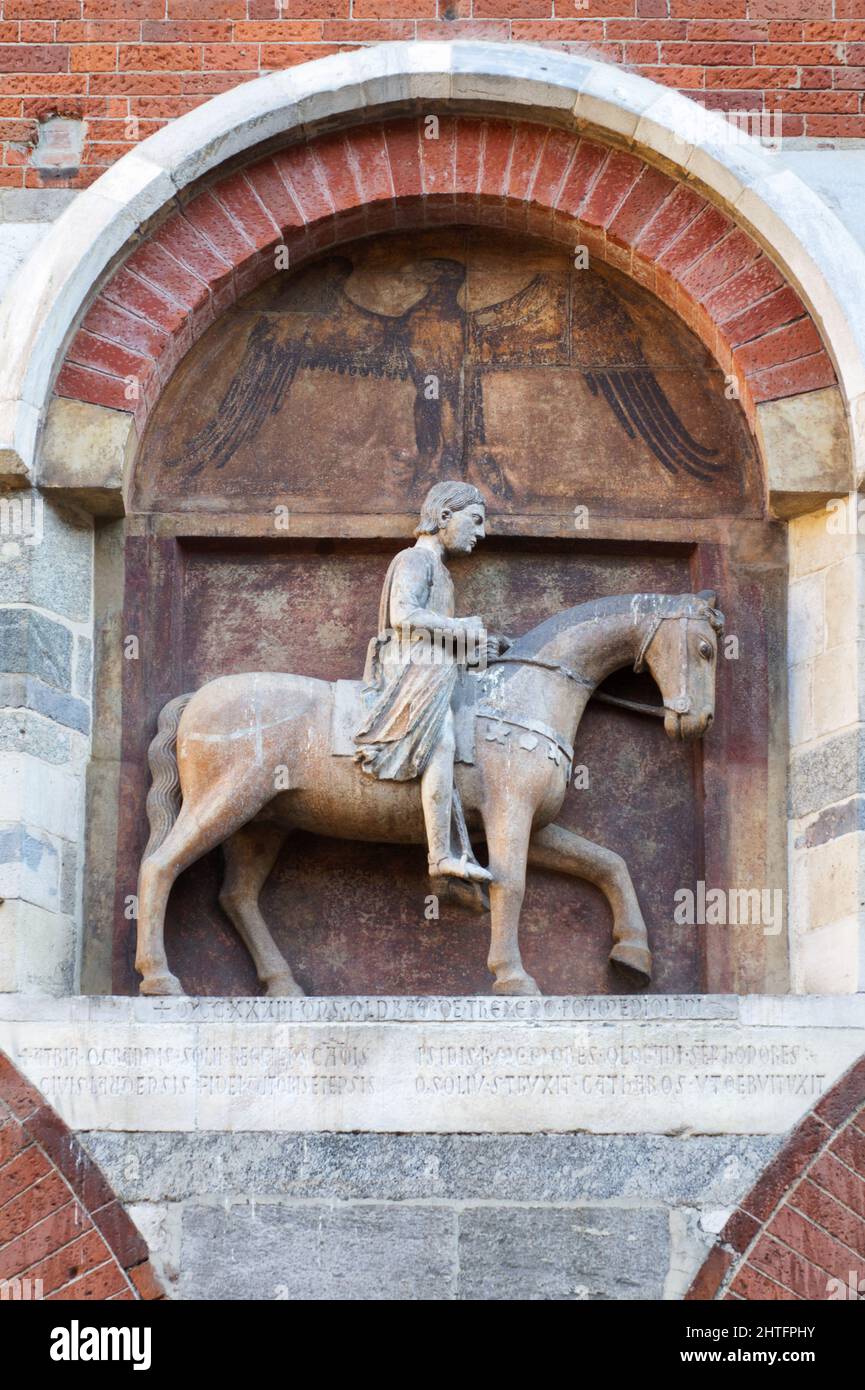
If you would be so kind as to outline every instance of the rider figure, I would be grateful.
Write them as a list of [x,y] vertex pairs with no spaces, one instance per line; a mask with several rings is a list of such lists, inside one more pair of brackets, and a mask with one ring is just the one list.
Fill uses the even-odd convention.
[[353,736],[359,747],[355,756],[367,773],[380,779],[402,781],[420,777],[431,874],[479,882],[490,880],[491,874],[467,854],[455,855],[452,842],[455,740],[452,702],[460,665],[472,658],[483,660],[497,656],[510,643],[486,633],[480,617],[455,618],[453,582],[443,560],[446,554],[470,553],[485,534],[485,502],[477,488],[462,482],[445,481],[434,485],[423,502],[415,545],[399,552],[390,564],[383,587],[379,613],[379,633],[370,645],[366,675],[367,715]]

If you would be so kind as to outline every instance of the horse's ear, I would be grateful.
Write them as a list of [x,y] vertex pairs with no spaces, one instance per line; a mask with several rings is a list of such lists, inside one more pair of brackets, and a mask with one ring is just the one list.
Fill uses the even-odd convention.
[[717,605],[717,595],[715,591],[711,590],[698,591],[696,597],[705,602],[710,607],[715,608]]

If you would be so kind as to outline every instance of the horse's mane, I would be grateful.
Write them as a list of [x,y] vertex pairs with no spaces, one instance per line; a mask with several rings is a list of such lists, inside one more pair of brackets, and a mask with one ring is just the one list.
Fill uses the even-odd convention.
[[672,617],[690,617],[706,620],[719,635],[723,631],[724,617],[715,605],[715,595],[706,590],[700,593],[687,593],[675,595],[645,592],[623,595],[610,596],[585,602],[559,612],[515,639],[511,651],[516,655],[535,655],[548,643],[572,628],[630,611],[635,620]]

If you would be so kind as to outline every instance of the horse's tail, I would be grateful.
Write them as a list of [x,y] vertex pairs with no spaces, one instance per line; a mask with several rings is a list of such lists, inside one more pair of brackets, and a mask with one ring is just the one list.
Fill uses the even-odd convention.
[[149,747],[148,760],[152,781],[146,802],[146,812],[150,827],[150,834],[143,858],[149,857],[161,846],[178,817],[182,800],[176,753],[176,738],[181,715],[192,698],[191,692],[175,698],[165,705],[159,715],[157,732]]

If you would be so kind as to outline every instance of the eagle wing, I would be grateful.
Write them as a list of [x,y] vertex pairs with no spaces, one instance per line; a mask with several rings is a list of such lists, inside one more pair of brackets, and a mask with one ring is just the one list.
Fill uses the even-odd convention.
[[[704,482],[712,481],[723,468],[717,460],[718,451],[702,444],[691,435],[666,395],[644,353],[639,332],[622,299],[604,282],[597,280],[589,287],[587,280],[581,287],[583,291],[575,302],[572,318],[572,351],[577,362],[582,357],[593,365],[584,369],[585,378],[593,395],[603,397],[619,424],[630,439],[641,438],[664,469],[672,475],[681,470]],[[602,339],[598,331],[599,324],[603,327]]]
[[410,360],[401,336],[401,319],[367,310],[353,302],[340,286],[330,290],[326,304],[307,313],[261,312],[250,331],[239,367],[214,416],[166,466],[175,467],[182,464],[190,477],[209,465],[223,468],[240,448],[256,436],[264,416],[278,412],[300,369],[327,370],[343,374],[405,379],[410,375]]

